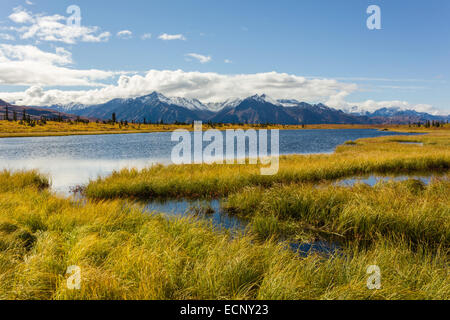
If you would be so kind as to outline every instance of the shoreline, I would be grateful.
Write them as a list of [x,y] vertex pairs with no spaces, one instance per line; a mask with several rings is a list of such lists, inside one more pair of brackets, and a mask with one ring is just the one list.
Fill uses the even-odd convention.
[[[141,129],[123,129],[113,126],[105,128],[107,130],[88,130],[91,127],[106,127],[95,123],[86,125],[87,130],[72,131],[63,128],[59,131],[56,130],[52,131],[22,131],[10,132],[6,131],[0,120],[0,139],[13,138],[46,137],[71,136],[98,135],[125,134],[155,133],[170,132],[179,129],[187,130],[191,132],[195,129],[190,125],[147,125],[149,128]],[[269,130],[273,129],[284,130],[319,130],[372,129],[380,131],[393,132],[416,133],[426,133],[438,131],[447,129],[446,128],[438,129],[414,128],[404,125],[371,125],[325,124],[307,125],[303,128],[302,125],[235,125],[231,124],[223,125],[213,125],[203,124],[204,130],[213,129],[217,129],[222,131],[230,129],[241,129],[245,130],[252,129],[258,130],[265,129]],[[130,125],[134,127],[135,125]]]

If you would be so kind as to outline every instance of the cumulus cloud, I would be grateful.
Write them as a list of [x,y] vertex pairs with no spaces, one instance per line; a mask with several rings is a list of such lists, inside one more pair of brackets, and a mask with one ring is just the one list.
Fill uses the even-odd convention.
[[158,38],[162,40],[168,41],[173,40],[186,40],[186,37],[184,35],[180,34],[173,34],[162,33]]
[[0,84],[6,85],[69,86],[103,86],[104,84],[96,82],[98,80],[104,80],[113,77],[116,73],[112,72],[92,69],[88,70],[79,70],[67,67],[73,63],[71,53],[65,49],[57,47],[54,53],[50,52],[45,52],[34,46],[28,45],[12,45],[0,44]]
[[19,25],[19,27],[12,27],[11,29],[19,33],[21,39],[34,39],[42,41],[60,42],[68,44],[74,44],[78,41],[85,42],[101,42],[108,41],[111,35],[109,32],[100,32],[100,28],[96,26],[81,26],[67,24],[67,17],[60,15],[53,15],[35,14],[21,7],[17,7],[9,17],[9,19]]
[[190,53],[185,55],[188,57],[193,58],[197,60],[202,64],[210,62],[213,59],[209,56],[205,56],[200,54],[194,53]]
[[345,83],[340,83],[334,80],[315,79],[311,80],[299,76],[273,72],[252,74],[226,75],[215,73],[187,72],[180,70],[149,70],[146,75],[121,76],[115,85],[108,85],[99,89],[74,91],[64,90],[45,90],[41,96],[31,96],[25,92],[9,93],[0,94],[3,99],[17,102],[21,104],[32,105],[46,105],[50,100],[52,104],[73,102],[87,104],[93,104],[102,103],[115,98],[126,98],[144,95],[157,91],[169,96],[177,96],[191,98],[197,98],[205,102],[217,102],[232,98],[243,98],[251,95],[265,93],[277,99],[284,98],[296,98],[303,101],[323,101],[329,97],[337,94],[341,91],[352,91],[356,89],[356,85]]
[[133,34],[131,31],[127,30],[121,30],[123,31],[119,31],[117,34],[118,37],[124,39],[131,39]]
[[10,41],[14,41],[15,39],[15,37],[9,34],[1,33],[0,34],[0,39]]
[[142,40],[147,40],[152,38],[152,34],[150,33],[145,33],[147,34],[143,34],[141,37]]
[[16,23],[21,24],[26,23],[30,23],[34,20],[32,16],[28,11],[24,10],[20,7],[13,9],[14,12],[9,16],[9,19]]

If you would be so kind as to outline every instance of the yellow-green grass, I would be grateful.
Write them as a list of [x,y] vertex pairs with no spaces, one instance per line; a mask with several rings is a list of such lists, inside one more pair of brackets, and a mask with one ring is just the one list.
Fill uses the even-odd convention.
[[450,176],[434,179],[428,187],[419,180],[414,179],[398,182],[380,182],[373,187],[363,184],[357,184],[352,187],[339,186],[330,184],[315,186],[309,184],[277,186],[267,189],[256,187],[249,187],[229,197],[222,205],[229,212],[252,219],[251,225],[254,232],[261,237],[266,238],[274,236],[298,236],[302,229],[313,230],[324,235],[335,235],[342,241],[376,241],[380,239],[402,238],[413,244],[420,244],[436,247],[443,246],[450,249]]
[[[353,144],[339,146],[334,154],[316,155],[293,155],[280,157],[279,173],[272,176],[262,176],[258,165],[206,165],[156,166],[142,170],[128,169],[113,173],[111,176],[90,182],[85,191],[86,195],[91,198],[118,198],[131,197],[144,199],[185,197],[189,198],[225,196],[238,191],[247,186],[258,186],[269,187],[275,184],[286,183],[318,182],[324,180],[331,180],[359,175],[365,175],[374,173],[383,174],[406,174],[435,172],[444,173],[450,169],[450,130],[433,132],[426,135],[408,136],[392,136],[358,140]],[[398,141],[408,141],[421,142],[424,146],[402,144]]]
[[[316,254],[303,258],[286,249],[284,244],[270,241],[260,242],[248,235],[234,237],[215,229],[206,222],[189,218],[168,219],[158,214],[143,214],[140,209],[131,208],[121,201],[79,203],[68,199],[58,198],[32,181],[26,185],[13,175],[11,181],[20,181],[12,190],[0,190],[0,299],[448,299],[450,295],[450,280],[448,270],[448,249],[431,250],[419,244],[412,249],[406,240],[398,239],[394,242],[381,240],[369,247],[344,247],[340,253],[328,258]],[[66,284],[66,268],[73,265],[81,267],[81,290],[69,290]],[[366,272],[368,265],[378,265],[381,270],[381,290],[369,290],[366,285],[369,276]]]
[[0,192],[16,191],[20,191],[24,188],[31,186],[40,189],[44,189],[48,188],[50,184],[48,178],[40,174],[36,171],[19,171],[12,173],[6,170],[2,170],[4,171],[0,171]]

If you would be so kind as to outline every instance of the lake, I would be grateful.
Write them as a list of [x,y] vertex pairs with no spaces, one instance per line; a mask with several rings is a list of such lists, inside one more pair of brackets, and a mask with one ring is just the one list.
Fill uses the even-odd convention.
[[[57,192],[68,194],[72,186],[88,183],[90,179],[108,175],[115,170],[133,167],[140,169],[157,163],[166,164],[171,164],[171,155],[172,149],[177,143],[171,141],[171,132],[125,134],[46,137],[10,138],[0,139],[0,169],[18,170],[23,169],[37,169],[51,177],[52,187]],[[332,153],[336,147],[347,141],[362,138],[399,135],[409,135],[405,133],[384,132],[373,129],[345,129],[331,130],[280,130],[280,154],[303,154]]]

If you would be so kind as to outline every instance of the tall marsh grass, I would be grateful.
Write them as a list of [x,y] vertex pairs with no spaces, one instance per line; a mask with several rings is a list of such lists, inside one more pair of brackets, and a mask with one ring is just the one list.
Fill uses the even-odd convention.
[[[0,192],[0,299],[448,299],[450,295],[450,280],[448,270],[448,250],[441,249],[433,252],[420,244],[412,248],[405,240],[389,241],[381,240],[369,248],[343,248],[340,254],[327,258],[315,254],[304,259],[287,249],[285,244],[269,241],[259,242],[249,235],[233,237],[225,232],[216,230],[207,222],[191,218],[168,219],[160,215],[145,215],[139,209],[131,208],[121,201],[93,202],[82,203],[56,197],[48,191],[30,186],[19,191],[15,188],[22,186],[21,180],[12,175],[10,181],[19,181],[18,186]],[[378,265],[382,273],[382,290],[368,290],[366,268],[374,264]],[[66,270],[71,264],[81,267],[81,290],[69,290],[66,285]]]
[[[310,228],[332,235],[339,235],[342,239],[353,240],[377,240],[381,238],[402,238],[411,243],[450,247],[450,181],[450,177],[446,176],[432,181],[429,186],[425,186],[421,181],[412,179],[400,182],[380,182],[373,187],[363,184],[358,184],[352,187],[337,186],[332,184],[315,186],[309,184],[299,185],[282,185],[267,189],[256,187],[249,187],[229,197],[223,205],[226,211],[245,217],[254,217],[256,222],[255,229],[257,234],[273,236],[277,227],[280,234],[286,231],[282,226],[289,220],[290,225],[297,223],[298,227]],[[272,221],[271,232],[261,221]]]
[[14,190],[18,191],[28,187],[36,188],[41,189],[45,189],[49,187],[50,183],[48,178],[40,174],[36,171],[20,171],[13,173],[4,169],[3,171],[0,171],[0,192],[14,191]]

